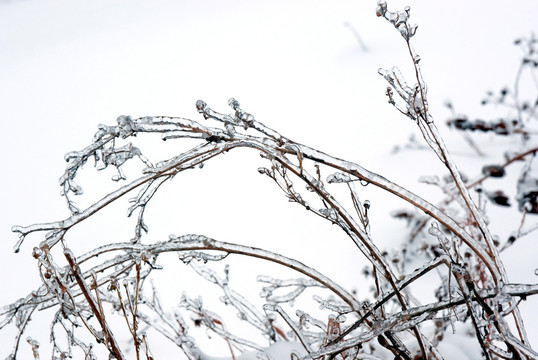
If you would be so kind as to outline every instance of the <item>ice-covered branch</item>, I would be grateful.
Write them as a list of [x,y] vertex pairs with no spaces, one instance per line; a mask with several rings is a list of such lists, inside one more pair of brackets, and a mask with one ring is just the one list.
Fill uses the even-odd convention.
[[[442,358],[435,347],[454,321],[467,321],[472,324],[475,338],[487,358],[532,358],[538,356],[529,343],[518,308],[520,300],[538,293],[538,284],[510,284],[496,245],[483,214],[485,191],[479,194],[478,206],[467,190],[491,177],[502,176],[508,165],[522,159],[527,161],[518,181],[518,201],[523,214],[516,238],[528,230],[524,225],[527,214],[538,213],[535,177],[531,170],[537,147],[524,139],[525,147],[517,154],[508,156],[504,164],[484,167],[482,176],[470,184],[464,180],[453,161],[430,112],[426,85],[420,67],[420,58],[410,43],[418,27],[409,23],[410,7],[392,13],[384,0],[378,3],[377,14],[390,22],[403,37],[413,65],[415,84],[408,83],[398,68],[378,71],[389,84],[386,93],[390,104],[416,123],[426,142],[450,173],[448,180],[436,177],[422,178],[423,182],[439,187],[448,198],[437,206],[392,181],[353,162],[338,158],[288,138],[260,122],[233,97],[228,102],[232,113],[217,112],[202,100],[196,101],[196,110],[206,120],[198,121],[172,116],[119,117],[114,125],[99,125],[91,144],[65,156],[67,166],[59,181],[70,215],[62,220],[11,228],[20,237],[15,246],[16,253],[29,233],[44,233],[43,239],[33,250],[42,285],[28,296],[0,310],[0,330],[13,322],[17,328],[12,357],[16,357],[22,335],[35,311],[53,308],[56,312],[50,328],[54,356],[73,356],[71,347],[78,347],[88,359],[94,357],[93,344],[80,336],[83,329],[91,340],[102,344],[113,357],[121,360],[125,352],[108,322],[107,308],[119,315],[137,358],[151,358],[145,326],[155,330],[180,348],[189,359],[210,360],[200,349],[184,317],[188,312],[195,325],[220,336],[229,347],[227,355],[235,360],[235,352],[250,348],[269,356],[269,348],[281,341],[296,339],[301,343],[292,357],[307,350],[306,359],[378,359],[389,351],[396,358]],[[371,295],[361,302],[356,294],[314,268],[283,254],[255,247],[220,241],[201,235],[171,235],[167,241],[146,241],[146,208],[174,177],[235,149],[251,150],[261,155],[260,166],[253,167],[271,180],[290,202],[300,206],[344,232],[355,246],[357,262],[366,260],[370,274]],[[157,269],[162,269],[161,255],[175,252],[177,261],[192,267],[197,275],[222,292],[222,303],[231,307],[242,321],[266,340],[264,344],[236,334],[223,315],[209,310],[200,298],[192,298],[186,291],[172,312],[164,310],[154,286],[149,294],[144,289]],[[399,214],[416,222],[415,234],[409,238],[411,244],[419,232],[425,240],[418,254],[408,255],[406,244],[399,255],[384,251],[371,228],[372,203],[361,200],[361,189],[355,187],[355,182],[372,185],[407,202],[415,210]],[[103,245],[78,256],[71,252],[70,242],[81,241],[66,234],[130,193],[127,216],[136,215],[133,238]],[[199,263],[226,261],[240,255],[286,267],[304,276],[283,280],[273,275],[257,277],[264,286],[260,294],[265,304],[259,310],[252,301],[230,286],[228,264],[221,274]],[[527,50],[518,75],[511,105],[519,112],[515,124],[487,125],[454,119],[453,125],[461,130],[481,125],[484,130],[528,136],[533,133],[521,125],[524,117],[535,118],[538,105],[524,107],[519,88],[521,72],[530,64],[537,64],[534,51]],[[90,200],[87,208],[80,208],[75,197],[87,196],[77,183],[83,167],[92,158],[97,170],[113,169],[113,190]],[[151,160],[139,138],[155,136],[169,143],[187,145],[169,158]],[[436,301],[424,304],[411,291],[416,282],[434,273],[440,278],[434,291]],[[289,311],[309,292],[314,292],[313,301],[326,314],[322,316],[299,309]],[[435,320],[434,338],[420,324]],[[515,337],[506,316],[513,316],[520,338]],[[40,344],[30,337],[28,342],[36,358]],[[421,264],[409,272],[410,256]],[[454,199],[461,208],[459,213],[448,206]],[[66,348],[59,339],[60,332],[69,340]],[[275,324],[278,317],[285,321],[285,329]],[[522,44],[534,50],[536,40]],[[321,289],[330,295],[326,297],[317,293]],[[335,189],[343,187],[343,196]]]
[[[388,88],[389,103],[395,105],[397,109],[416,121],[426,141],[449,171],[461,197],[469,213],[476,223],[476,228],[486,246],[487,256],[495,267],[498,274],[494,279],[496,286],[508,282],[507,274],[503,264],[500,259],[498,250],[484,218],[471,197],[467,188],[455,164],[452,159],[436,125],[429,112],[427,98],[427,88],[420,67],[420,58],[411,45],[410,40],[416,32],[416,26],[409,25],[410,10],[408,6],[403,13],[399,12],[393,13],[387,10],[387,3],[383,0],[378,1],[377,15],[384,17],[398,29],[404,38],[415,70],[415,77],[417,82],[413,89],[407,85],[399,71],[394,67],[392,71],[380,70],[380,74],[384,76],[391,86],[408,105],[404,112],[401,107],[397,106],[392,96],[392,90]],[[525,343],[529,343],[518,307],[514,306],[512,311],[520,338]],[[489,357],[484,341],[477,332],[477,337],[487,358]],[[502,334],[509,332],[508,327],[501,329],[499,324],[496,324],[497,330]],[[473,322],[478,333],[474,314],[472,315]],[[518,351],[513,348],[512,353]]]

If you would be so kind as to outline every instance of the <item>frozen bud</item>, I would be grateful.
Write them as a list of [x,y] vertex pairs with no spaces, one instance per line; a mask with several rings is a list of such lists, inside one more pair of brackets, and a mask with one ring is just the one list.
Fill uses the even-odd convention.
[[265,175],[269,175],[270,173],[268,169],[264,167],[259,167],[257,170],[260,174]]
[[365,200],[363,205],[366,210],[370,209],[371,205],[370,201],[369,200]]
[[117,120],[118,125],[122,126],[129,122],[130,118],[129,116],[122,115],[118,117]]
[[386,80],[390,82],[392,80],[393,80],[392,74],[393,73],[388,70],[383,68],[378,68],[378,74],[379,74],[385,78]]
[[36,259],[38,259],[42,254],[41,249],[37,248],[39,247],[34,247],[32,252],[32,256]]
[[196,107],[198,112],[201,113],[203,113],[205,110],[207,106],[207,105],[204,101],[200,100],[199,99],[196,103]]
[[[416,25],[411,26],[408,31],[408,36],[409,38],[413,37],[416,33],[418,26],[418,25],[414,24]],[[416,64],[417,63],[420,61],[420,57],[418,56],[416,57],[419,59],[414,59]]]
[[432,224],[432,226],[428,229],[428,233],[433,236],[437,236],[435,237],[441,236],[443,235],[440,229]]
[[337,218],[335,209],[331,208],[321,208],[323,209],[319,209],[319,213],[324,216],[328,218],[333,220]]
[[240,107],[240,103],[234,98],[233,97],[228,100],[228,105],[234,109],[235,110],[236,110]]
[[387,5],[386,1],[382,0],[379,0],[377,4],[376,13],[377,17],[384,16],[387,10]]

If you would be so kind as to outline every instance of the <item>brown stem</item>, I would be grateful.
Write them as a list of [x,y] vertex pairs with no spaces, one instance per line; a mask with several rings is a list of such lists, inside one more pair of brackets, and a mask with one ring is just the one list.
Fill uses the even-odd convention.
[[106,322],[104,315],[99,311],[98,307],[81,275],[80,270],[70,250],[64,249],[64,255],[68,262],[74,276],[87,302],[96,318],[101,326],[104,336],[108,343],[108,348],[112,355],[116,357],[119,360],[124,360],[123,355],[115,339]]

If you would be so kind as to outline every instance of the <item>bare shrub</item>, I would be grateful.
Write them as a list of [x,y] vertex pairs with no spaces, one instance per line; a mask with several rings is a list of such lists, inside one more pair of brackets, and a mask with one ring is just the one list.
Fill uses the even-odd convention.
[[[16,252],[29,233],[45,233],[43,241],[33,250],[43,284],[27,296],[1,309],[0,329],[13,323],[18,331],[10,357],[15,359],[26,327],[39,310],[54,309],[50,332],[54,358],[72,357],[77,347],[89,359],[96,358],[96,346],[106,348],[111,358],[124,359],[127,347],[139,358],[152,359],[150,330],[156,331],[178,346],[189,359],[208,359],[192,334],[192,325],[204,328],[226,340],[231,358],[248,349],[293,359],[383,359],[443,359],[437,345],[460,323],[468,324],[486,359],[535,359],[538,355],[531,347],[518,306],[519,302],[538,292],[538,284],[511,284],[499,253],[537,226],[524,227],[526,217],[538,212],[536,178],[532,168],[537,149],[531,140],[536,136],[530,127],[536,116],[537,99],[523,100],[517,84],[525,70],[533,71],[538,63],[535,38],[517,40],[525,51],[514,89],[489,94],[483,104],[495,103],[510,107],[517,116],[493,121],[470,120],[455,113],[447,124],[466,134],[479,131],[517,138],[522,148],[518,153],[507,153],[504,164],[485,164],[476,180],[462,178],[446,147],[428,107],[427,88],[420,69],[420,57],[410,45],[417,28],[409,22],[410,10],[391,12],[384,1],[379,1],[376,14],[388,20],[404,38],[415,71],[413,85],[409,85],[397,68],[379,71],[388,83],[386,97],[397,110],[417,124],[426,143],[450,174],[444,179],[423,177],[422,181],[442,188],[446,200],[436,205],[356,163],[343,160],[294,141],[258,121],[233,98],[228,101],[232,114],[219,113],[200,100],[195,105],[205,122],[170,116],[119,117],[115,125],[100,125],[90,146],[65,155],[68,164],[61,178],[62,195],[72,216],[60,221],[12,227],[19,236]],[[288,199],[344,231],[370,265],[363,271],[373,282],[371,301],[360,301],[354,293],[308,265],[282,254],[260,248],[222,241],[200,234],[177,234],[159,242],[144,242],[146,207],[165,184],[188,169],[197,168],[219,156],[241,147],[261,154],[260,174],[272,180]],[[184,294],[176,310],[168,311],[162,306],[157,289],[149,280],[161,267],[160,259],[167,253],[177,254],[179,260],[221,291],[223,302],[257,333],[263,335],[264,344],[230,332],[221,315],[207,308],[201,299]],[[400,254],[390,254],[379,248],[370,231],[370,201],[362,201],[356,183],[373,185],[406,201],[413,210],[396,211],[393,216],[407,220],[412,228]],[[131,196],[127,215],[137,217],[132,239],[101,245],[85,253],[75,254],[65,236],[127,194]],[[526,162],[516,184],[518,209],[523,214],[520,228],[503,244],[492,236],[485,217],[483,195],[493,203],[504,207],[510,202],[502,190],[480,190],[478,204],[469,192],[491,177],[503,177],[510,164],[520,160]],[[225,260],[230,253],[270,262],[294,270],[298,277],[283,279],[265,276],[258,279],[264,286],[261,296],[265,303],[261,309],[229,285],[229,268],[221,275],[203,264]],[[86,207],[80,208],[75,198],[83,193],[76,180],[86,162],[93,161],[98,170],[115,169],[112,179],[118,187]],[[186,150],[154,163],[142,151],[144,138],[154,135],[189,146]],[[432,273],[436,274],[435,302],[418,305],[410,286]],[[310,289],[315,292],[314,301],[331,315],[325,318],[302,310],[289,314],[294,302]],[[35,358],[39,358],[39,342],[28,337]],[[123,329],[107,313],[111,308],[123,322]],[[131,338],[126,345],[119,341],[120,332]],[[344,187],[346,199],[335,193]],[[418,267],[408,270],[418,259],[423,263]]]

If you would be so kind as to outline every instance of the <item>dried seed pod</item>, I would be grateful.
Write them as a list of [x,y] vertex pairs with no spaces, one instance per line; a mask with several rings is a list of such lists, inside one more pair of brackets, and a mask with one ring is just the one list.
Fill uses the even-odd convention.
[[494,203],[500,206],[510,207],[509,198],[502,190],[496,190],[498,191],[491,192],[487,192],[486,194],[489,199],[490,200]]
[[482,168],[482,172],[483,174],[491,177],[495,177],[499,178],[504,176],[505,174],[505,170],[502,166],[498,165],[487,165]]

